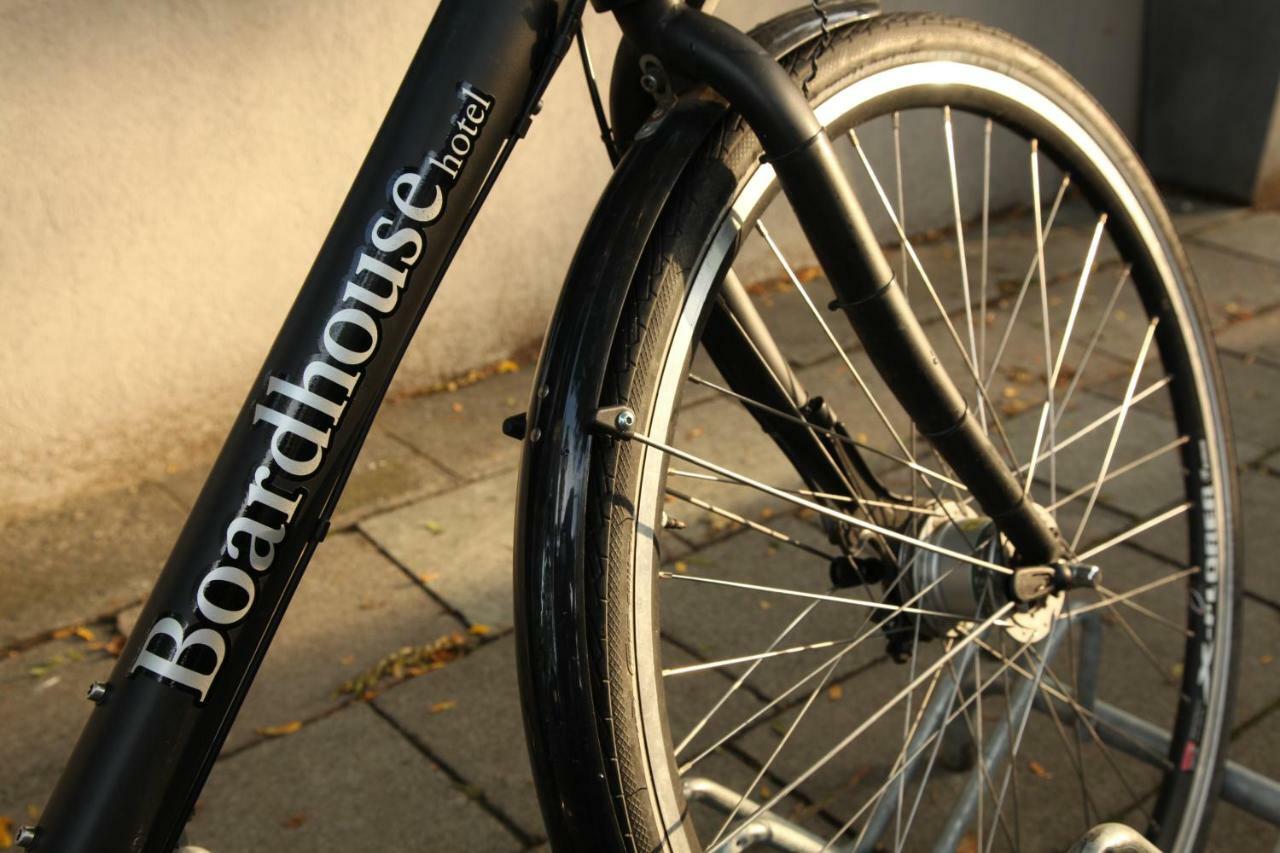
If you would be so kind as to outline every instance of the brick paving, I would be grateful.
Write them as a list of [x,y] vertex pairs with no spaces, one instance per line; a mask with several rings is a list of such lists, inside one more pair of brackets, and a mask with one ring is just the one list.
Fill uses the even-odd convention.
[[[375,426],[330,533],[289,611],[191,822],[191,839],[216,851],[251,850],[409,849],[433,838],[431,849],[525,850],[543,845],[541,822],[525,756],[515,681],[510,582],[511,536],[518,445],[497,433],[501,417],[523,407],[531,372],[528,366],[455,391],[388,403]],[[202,480],[204,465],[159,481],[78,499],[48,513],[0,521],[0,817],[26,824],[37,813],[89,709],[83,687],[110,670],[109,639],[131,625],[137,602],[161,563]],[[1280,269],[1280,216],[1173,199],[1172,206],[1208,301],[1229,387],[1240,461],[1246,535],[1245,636],[1231,757],[1267,775],[1280,776],[1280,579],[1271,558],[1280,548]],[[768,560],[788,559],[760,540],[735,535],[705,514],[689,512],[690,527],[671,540],[665,556],[700,569],[733,564],[750,576]],[[452,634],[466,636],[475,650],[443,666],[356,698],[338,688],[390,653]],[[773,293],[783,347],[793,350],[807,384],[838,370],[802,324],[795,293]],[[717,754],[711,775],[745,787],[775,744],[785,717],[752,731],[730,755]],[[1074,416],[1086,419],[1115,405],[1131,354],[1108,344],[1098,353],[1100,381],[1082,384]],[[1213,850],[1271,850],[1278,829],[1223,803],[1213,830]],[[721,646],[733,620],[714,627],[688,618],[690,628],[664,645],[664,659],[677,664],[733,651]],[[735,405],[696,388],[686,397],[686,448],[699,453],[699,426],[744,417]],[[1103,502],[1155,511],[1172,486],[1155,471],[1104,489]],[[1167,423],[1139,408],[1116,458],[1127,458],[1166,439]],[[759,432],[746,429],[739,450],[755,458],[754,474],[786,480],[786,465]],[[699,493],[744,515],[757,515],[764,504],[751,492],[722,485]],[[835,680],[889,670],[878,651],[843,661]],[[751,631],[775,616],[748,597],[727,611]],[[758,692],[734,697],[743,717],[784,683],[762,675]],[[1010,418],[1010,440],[1024,452],[1034,439],[1034,418]],[[1097,536],[1129,522],[1103,505],[1089,525]],[[922,246],[923,259],[946,258],[946,246]],[[1015,339],[1011,360],[1038,356]],[[672,708],[674,725],[688,725],[688,707]],[[954,284],[938,282],[949,306],[956,307]],[[773,526],[798,532],[802,521],[784,517]],[[832,765],[843,786],[857,767]],[[837,703],[819,703],[814,714],[834,716]],[[821,811],[823,821],[844,817],[834,805]],[[885,691],[896,680],[865,680]],[[1095,440],[1080,445],[1097,458]]]

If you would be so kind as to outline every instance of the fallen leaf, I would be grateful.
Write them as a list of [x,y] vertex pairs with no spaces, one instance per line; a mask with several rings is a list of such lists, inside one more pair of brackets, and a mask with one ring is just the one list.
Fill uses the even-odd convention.
[[683,573],[687,572],[688,566],[687,562],[681,561],[675,561],[674,568],[677,573]]
[[759,600],[758,604],[761,610],[766,610],[770,609],[772,605],[769,601],[765,600]]
[[766,520],[772,518],[775,514],[775,510],[770,507],[765,507],[760,510],[759,517]]
[[72,635],[73,629],[72,627],[65,627],[54,630],[51,635],[51,639],[59,640],[68,638]]
[[281,824],[284,829],[296,829],[302,826],[306,820],[306,815],[303,813],[296,813],[286,818]]
[[342,665],[347,666],[354,664],[356,658],[354,654],[347,653],[341,656],[339,660]]
[[1028,767],[1034,775],[1041,779],[1052,779],[1052,774],[1038,761],[1032,759],[1028,761]]
[[773,792],[769,786],[765,785],[761,785],[759,789],[759,794],[762,799],[767,799],[771,797]]
[[469,632],[476,636],[487,636],[492,633],[492,629],[487,625],[480,623],[470,625]]
[[688,430],[687,435],[687,439],[696,439],[705,434],[705,427],[697,426]]
[[496,369],[499,374],[506,374],[516,372],[520,369],[518,363],[511,359],[502,359],[497,365]]
[[423,584],[429,584],[439,579],[439,572],[423,572],[416,575],[416,576]]
[[14,844],[12,832],[14,824],[13,820],[7,817],[0,816],[0,849],[10,849]]
[[829,687],[827,693],[829,701],[839,701],[844,695],[843,687],[837,684]]
[[104,650],[113,657],[118,657],[123,650],[125,643],[125,636],[118,634],[111,638],[105,645]]
[[966,833],[957,844],[955,849],[955,853],[978,853],[978,847],[976,835],[973,833]]
[[452,700],[439,701],[428,706],[429,713],[436,714],[451,710],[456,707],[456,701]]
[[294,720],[280,725],[263,727],[256,729],[257,733],[266,737],[280,737],[290,735],[296,733],[303,727],[303,723],[299,720]]
[[428,520],[423,524],[424,528],[434,535],[438,535],[444,532],[444,527],[437,522],[432,520]]
[[451,404],[451,411],[455,413],[463,413],[464,408],[463,404],[459,402],[455,402]]
[[1269,654],[1263,654],[1257,659],[1261,665],[1270,665],[1274,660],[1273,655]]

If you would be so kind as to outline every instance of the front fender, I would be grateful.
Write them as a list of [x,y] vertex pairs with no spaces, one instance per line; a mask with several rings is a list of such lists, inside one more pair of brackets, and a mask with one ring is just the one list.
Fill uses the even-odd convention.
[[[514,586],[517,659],[527,743],[547,833],[553,849],[579,849],[586,838],[594,850],[625,849],[600,747],[582,602],[586,506],[593,435],[591,428],[624,302],[656,223],[683,171],[728,109],[722,101],[703,90],[684,95],[666,116],[657,132],[640,141],[628,136],[624,156],[593,213],[576,252],[544,342],[531,393],[517,506]],[[777,57],[821,34],[821,22],[808,9],[782,15],[752,33]],[[827,3],[829,26],[841,25],[875,12],[875,5],[861,0]],[[645,117],[653,106],[651,98],[643,108]]]

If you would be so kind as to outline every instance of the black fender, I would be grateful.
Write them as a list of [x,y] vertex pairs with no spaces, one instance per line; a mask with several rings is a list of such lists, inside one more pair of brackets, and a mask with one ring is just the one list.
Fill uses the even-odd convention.
[[[591,429],[623,304],[657,220],[686,166],[727,110],[725,103],[704,90],[687,93],[670,110],[655,133],[625,145],[625,153],[595,209],[574,256],[539,358],[528,411],[516,515],[514,593],[518,669],[527,744],[548,838],[556,850],[578,849],[589,839],[592,850],[625,849],[623,835],[614,818],[614,805],[598,740],[582,606],[586,503],[593,436]],[[777,57],[821,35],[821,20],[808,8],[778,17],[751,33]],[[875,5],[856,0],[825,3],[831,28],[875,13]],[[653,109],[651,98],[644,105],[645,117]]]

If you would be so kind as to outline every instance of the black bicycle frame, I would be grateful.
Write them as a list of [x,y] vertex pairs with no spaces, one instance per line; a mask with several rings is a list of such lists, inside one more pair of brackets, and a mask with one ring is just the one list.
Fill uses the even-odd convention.
[[[336,219],[107,684],[90,694],[96,705],[43,815],[34,846],[43,851],[169,851],[174,846],[315,546],[324,538],[334,506],[388,384],[452,257],[516,140],[525,134],[546,85],[577,31],[586,0],[443,0]],[[708,84],[746,117],[763,141],[795,210],[844,308],[891,388],[1025,558],[1036,563],[1054,556],[1055,544],[930,353],[818,123],[803,96],[776,62],[747,36],[677,0],[596,0],[616,13],[630,42],[690,80]]]
[[172,850],[314,548],[324,537],[338,496],[391,377],[455,250],[516,140],[526,133],[542,92],[576,32],[586,0],[444,0],[428,28],[367,156],[237,419],[166,565],[43,813],[35,845],[42,851]]

